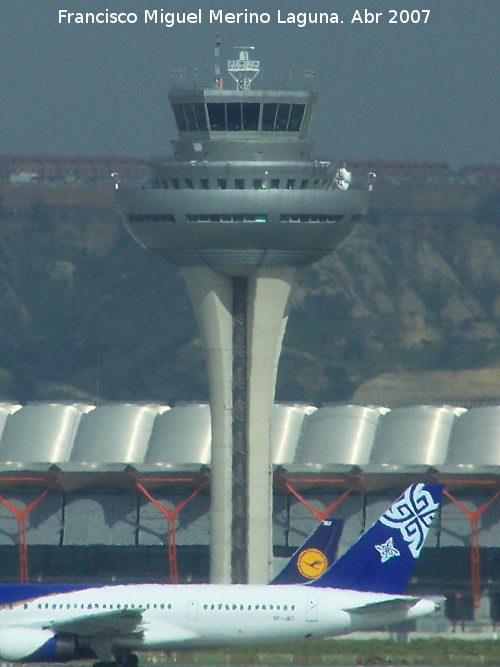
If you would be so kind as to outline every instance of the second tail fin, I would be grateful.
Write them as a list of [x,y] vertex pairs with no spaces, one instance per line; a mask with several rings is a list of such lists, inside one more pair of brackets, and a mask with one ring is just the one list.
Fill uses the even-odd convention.
[[419,484],[411,485],[372,526],[359,538],[357,542],[318,579],[308,585],[371,592],[377,592],[402,595],[405,590],[436,512],[439,506],[444,486],[436,484]]
[[334,562],[343,528],[343,521],[339,519],[321,521],[302,546],[297,549],[283,569],[269,584],[299,584],[311,581],[322,575],[330,565]]

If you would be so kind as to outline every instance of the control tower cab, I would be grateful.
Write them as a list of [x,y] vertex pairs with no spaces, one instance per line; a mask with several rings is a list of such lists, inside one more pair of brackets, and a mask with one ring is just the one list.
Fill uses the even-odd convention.
[[317,97],[311,90],[253,90],[251,84],[259,72],[259,62],[249,58],[250,47],[241,47],[238,59],[228,61],[228,72],[237,84],[233,90],[225,89],[216,64],[215,84],[212,88],[174,89],[169,94],[179,136],[173,143],[173,155],[151,161],[152,181],[140,189],[116,189],[117,203],[130,233],[140,244],[179,266],[195,311],[207,360],[212,432],[211,455],[210,546],[211,580],[215,582],[264,583],[270,579],[272,563],[272,501],[273,479],[270,441],[277,370],[291,294],[302,267],[324,257],[345,241],[368,208],[369,185],[356,189],[346,168],[331,161],[313,160],[307,134]]
[[248,60],[248,50],[241,50],[238,60],[229,61],[228,70],[236,82],[236,90],[222,89],[222,80],[218,77],[215,88],[173,89],[169,95],[179,135],[173,143],[173,155],[151,161],[152,180],[143,190],[117,191],[119,207],[125,215],[125,225],[138,242],[179,266],[207,265],[229,275],[249,275],[255,267],[269,265],[306,265],[323,257],[339,246],[353,230],[354,224],[368,210],[368,187],[353,190],[347,170],[334,162],[313,159],[307,133],[318,95],[309,90],[291,91],[251,90],[251,82],[259,71],[259,61]]

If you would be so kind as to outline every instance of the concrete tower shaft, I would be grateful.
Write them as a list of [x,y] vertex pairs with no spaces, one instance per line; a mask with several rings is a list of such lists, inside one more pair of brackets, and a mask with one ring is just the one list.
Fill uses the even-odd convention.
[[151,161],[152,181],[141,189],[117,189],[117,202],[128,229],[137,242],[181,267],[198,322],[207,358],[212,422],[211,577],[214,582],[267,582],[272,562],[272,474],[270,454],[270,433],[278,362],[286,323],[290,296],[302,267],[327,255],[345,241],[368,208],[369,187],[350,188],[350,174],[334,162],[313,159],[307,132],[317,97],[312,91],[256,91],[245,85],[235,90],[223,90],[219,78],[214,89],[172,90],[169,95],[179,135],[173,146],[173,155]]

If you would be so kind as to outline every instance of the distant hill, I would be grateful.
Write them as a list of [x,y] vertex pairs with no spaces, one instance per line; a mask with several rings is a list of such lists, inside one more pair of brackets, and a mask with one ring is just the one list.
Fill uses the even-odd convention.
[[[500,400],[499,381],[482,382],[480,373],[473,381],[470,372],[490,368],[489,378],[496,377],[500,362],[500,187],[497,182],[472,184],[393,184],[385,182],[375,190],[370,214],[340,251],[303,271],[289,320],[278,376],[277,400],[321,403],[354,399],[379,403],[485,400]],[[125,232],[116,213],[111,188],[40,187],[0,189],[0,400],[24,402],[34,400],[120,400],[172,402],[208,399],[203,354],[187,294],[176,268],[139,247]],[[384,382],[391,375],[391,394],[384,400]]]

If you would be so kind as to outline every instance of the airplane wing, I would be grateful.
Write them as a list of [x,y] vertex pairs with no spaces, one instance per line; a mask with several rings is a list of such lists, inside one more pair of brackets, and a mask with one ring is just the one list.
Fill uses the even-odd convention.
[[141,631],[142,615],[142,609],[127,609],[117,610],[97,610],[90,615],[73,616],[65,620],[59,620],[51,622],[48,626],[52,630],[57,633],[66,633],[89,637],[115,637],[124,634],[130,634]]
[[406,597],[397,597],[397,598],[371,602],[362,605],[351,607],[347,607],[343,608],[343,611],[353,614],[360,615],[378,613],[388,613],[400,611],[411,608],[422,599],[418,597],[404,596]]

